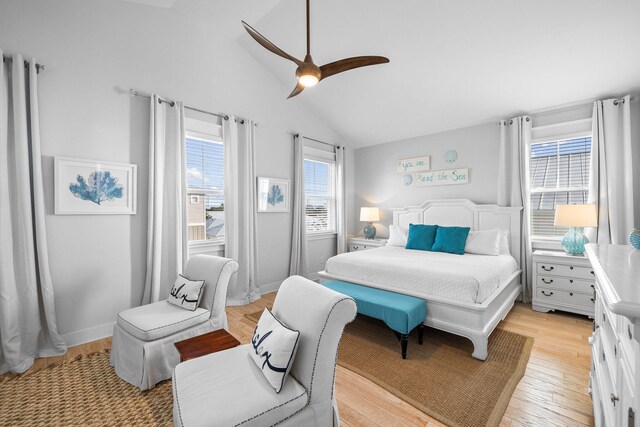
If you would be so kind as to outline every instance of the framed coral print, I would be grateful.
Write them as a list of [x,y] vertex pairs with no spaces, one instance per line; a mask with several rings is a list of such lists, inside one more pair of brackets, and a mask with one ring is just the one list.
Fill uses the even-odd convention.
[[63,157],[56,156],[54,164],[54,193],[55,214],[136,214],[136,205],[137,165]]
[[289,212],[290,208],[289,180],[263,177],[258,177],[257,193],[258,199],[258,212]]

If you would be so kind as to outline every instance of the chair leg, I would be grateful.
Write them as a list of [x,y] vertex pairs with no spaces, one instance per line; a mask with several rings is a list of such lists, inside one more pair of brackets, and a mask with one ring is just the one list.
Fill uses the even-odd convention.
[[423,343],[424,328],[424,324],[420,324],[418,327],[418,341],[421,346]]

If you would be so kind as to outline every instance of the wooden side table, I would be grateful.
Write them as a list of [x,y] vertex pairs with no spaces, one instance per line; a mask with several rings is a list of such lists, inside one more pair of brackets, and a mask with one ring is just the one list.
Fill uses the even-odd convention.
[[181,361],[182,362],[209,354],[233,348],[241,343],[224,329],[219,329],[214,331],[174,343],[175,346],[180,355]]

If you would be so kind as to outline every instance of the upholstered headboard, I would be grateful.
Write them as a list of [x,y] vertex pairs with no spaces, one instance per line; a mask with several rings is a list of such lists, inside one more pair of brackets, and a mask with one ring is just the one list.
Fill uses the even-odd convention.
[[446,226],[468,226],[474,231],[488,230],[497,228],[509,231],[510,243],[510,252],[520,267],[520,260],[521,208],[515,207],[500,207],[496,205],[478,205],[467,199],[452,199],[448,200],[434,200],[426,201],[422,205],[393,209],[393,224],[408,230],[409,224],[434,224]]

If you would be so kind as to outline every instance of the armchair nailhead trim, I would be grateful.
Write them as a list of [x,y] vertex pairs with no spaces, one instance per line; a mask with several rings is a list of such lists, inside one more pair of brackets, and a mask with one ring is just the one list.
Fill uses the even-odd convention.
[[[314,379],[317,360],[320,344],[329,319],[334,309],[340,302],[348,300],[352,301],[355,305],[355,301],[351,297],[347,297],[337,301],[332,307],[328,314],[321,332],[320,337],[318,341],[311,378],[309,389],[308,398],[308,404],[310,403],[312,395],[313,379]],[[334,367],[334,376],[335,374],[335,365]],[[337,352],[336,357],[337,359]]]
[[[238,424],[235,426],[239,426],[252,420],[263,415],[264,414],[273,410],[281,407],[302,397],[306,394],[306,390],[301,394],[293,398],[288,401],[284,402],[281,404],[271,408],[263,412],[245,420]],[[277,423],[284,421],[285,420],[282,420]],[[304,409],[304,406],[303,408],[300,409]]]

